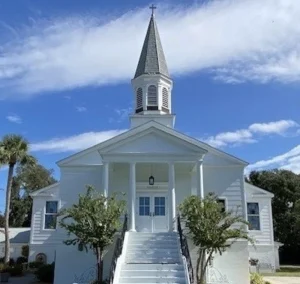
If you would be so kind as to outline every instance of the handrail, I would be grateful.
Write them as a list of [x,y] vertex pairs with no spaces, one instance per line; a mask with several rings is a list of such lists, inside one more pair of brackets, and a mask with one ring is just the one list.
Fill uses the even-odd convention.
[[122,229],[121,236],[117,239],[116,243],[112,260],[111,264],[109,282],[111,284],[113,284],[115,273],[117,262],[117,261],[120,256],[122,252],[125,234],[127,230],[127,224],[128,220],[127,215],[126,213],[125,216]]
[[178,215],[177,218],[177,227],[180,239],[180,242],[182,254],[186,259],[189,276],[190,282],[191,284],[194,283],[194,275],[192,263],[189,250],[187,239],[183,232],[181,225],[180,215]]

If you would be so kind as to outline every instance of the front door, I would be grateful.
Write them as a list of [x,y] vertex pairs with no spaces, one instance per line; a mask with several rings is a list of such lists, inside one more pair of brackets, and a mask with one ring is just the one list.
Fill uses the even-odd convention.
[[164,193],[140,193],[137,194],[136,215],[136,230],[139,232],[164,232],[168,231],[168,216],[167,195]]

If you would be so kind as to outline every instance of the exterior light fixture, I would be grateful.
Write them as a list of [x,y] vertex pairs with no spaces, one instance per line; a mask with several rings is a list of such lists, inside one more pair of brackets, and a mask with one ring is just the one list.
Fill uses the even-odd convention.
[[154,177],[151,175],[149,178],[149,185],[152,185],[150,186],[154,185]]

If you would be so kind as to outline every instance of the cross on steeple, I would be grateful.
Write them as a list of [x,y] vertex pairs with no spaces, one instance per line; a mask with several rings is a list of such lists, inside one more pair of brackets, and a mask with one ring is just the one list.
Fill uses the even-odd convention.
[[155,9],[157,9],[157,7],[153,4],[148,8],[152,10],[152,17],[154,14]]

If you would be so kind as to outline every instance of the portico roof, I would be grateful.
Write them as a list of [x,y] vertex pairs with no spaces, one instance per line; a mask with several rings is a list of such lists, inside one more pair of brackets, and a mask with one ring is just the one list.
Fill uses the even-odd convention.
[[74,154],[68,157],[57,162],[58,166],[62,166],[66,165],[75,159],[82,157],[91,153],[96,150],[100,153],[106,153],[128,141],[133,141],[139,137],[143,136],[147,133],[156,133],[164,135],[183,145],[188,148],[193,152],[203,154],[209,152],[211,153],[229,160],[235,164],[246,166],[248,163],[222,151],[212,147],[207,144],[186,135],[173,129],[163,125],[155,121],[150,121],[146,123],[137,127],[131,129],[121,134],[103,142],[89,148],[80,152]]

